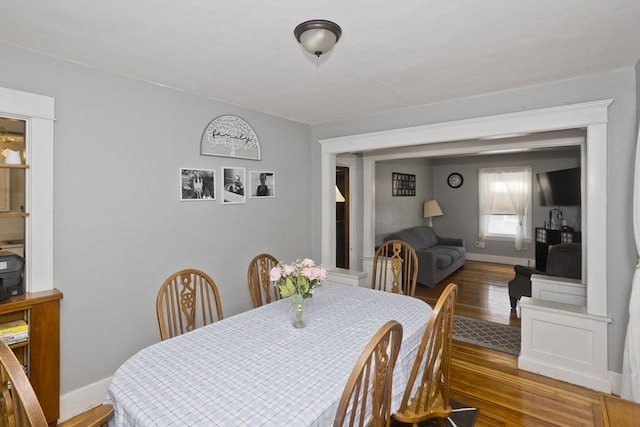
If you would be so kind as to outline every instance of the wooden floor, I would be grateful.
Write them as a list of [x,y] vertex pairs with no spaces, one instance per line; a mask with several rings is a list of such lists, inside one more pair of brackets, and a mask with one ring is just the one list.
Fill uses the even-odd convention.
[[[503,426],[601,426],[599,392],[517,369],[517,357],[508,354],[480,348],[472,345],[454,342],[452,355],[451,398],[480,409],[475,427]],[[503,324],[520,325],[519,313],[510,311],[507,282],[513,278],[513,266],[467,261],[464,267],[434,288],[419,285],[415,295],[434,303],[448,282],[454,282],[460,287],[455,310],[456,314],[484,319]]]
[[447,285],[451,282],[455,283],[459,286],[458,296],[455,307],[455,313],[463,316],[477,318],[497,323],[520,326],[519,311],[511,311],[508,293],[508,283],[514,276],[513,265],[496,264],[473,261],[466,261],[465,266],[432,288],[418,284],[415,295],[433,305]]
[[453,346],[450,390],[451,398],[478,408],[479,413],[474,427],[517,426],[602,426],[600,410],[599,392],[523,371],[517,369],[517,357],[504,353],[497,352],[462,343],[454,342]]

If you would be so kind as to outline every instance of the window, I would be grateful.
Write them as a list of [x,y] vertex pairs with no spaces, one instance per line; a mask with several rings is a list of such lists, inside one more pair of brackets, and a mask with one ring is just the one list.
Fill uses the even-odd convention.
[[515,240],[515,250],[527,250],[525,239],[530,238],[531,222],[530,216],[532,171],[530,167],[512,167],[508,168],[479,169],[479,238],[482,242],[488,237],[509,238]]

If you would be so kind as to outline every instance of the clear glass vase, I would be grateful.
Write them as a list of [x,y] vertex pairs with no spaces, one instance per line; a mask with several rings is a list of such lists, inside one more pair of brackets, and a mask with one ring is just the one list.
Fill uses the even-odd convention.
[[293,294],[291,298],[292,298],[292,303],[290,311],[290,316],[291,322],[294,328],[304,328],[307,324],[307,312],[305,304],[305,300],[301,294]]

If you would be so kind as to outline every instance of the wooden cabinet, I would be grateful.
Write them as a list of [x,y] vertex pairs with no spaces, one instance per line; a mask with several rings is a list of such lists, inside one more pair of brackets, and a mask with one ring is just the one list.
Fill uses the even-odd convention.
[[0,322],[6,322],[16,320],[25,320],[29,326],[29,340],[15,344],[10,346],[24,367],[44,412],[49,425],[55,426],[59,417],[60,363],[60,324],[59,307],[62,293],[56,289],[51,290],[15,296],[0,303]]
[[543,228],[536,228],[535,257],[535,269],[544,273],[546,270],[547,259],[550,246],[562,243],[581,243],[581,233],[574,231],[567,231]]

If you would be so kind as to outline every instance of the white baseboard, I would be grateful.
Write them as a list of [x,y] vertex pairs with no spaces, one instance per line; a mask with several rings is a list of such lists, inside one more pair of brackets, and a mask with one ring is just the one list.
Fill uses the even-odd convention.
[[512,265],[522,265],[529,266],[534,269],[535,264],[535,260],[531,259],[504,256],[474,253],[467,252],[465,255],[467,260],[476,261],[495,263],[505,264]]
[[609,379],[611,383],[612,394],[619,396],[620,396],[621,392],[622,384],[622,374],[617,372],[611,371],[609,371],[608,374]]
[[108,388],[111,382],[111,377],[109,377],[75,390],[60,396],[60,422],[64,421],[91,408],[100,405],[106,401]]
[[518,368],[524,370],[548,377],[563,381],[605,393],[610,393],[612,386],[610,382],[604,379],[589,375],[586,375],[581,372],[572,371],[568,369],[558,369],[556,365],[549,363],[542,363],[537,360],[533,360],[521,355],[518,359]]

